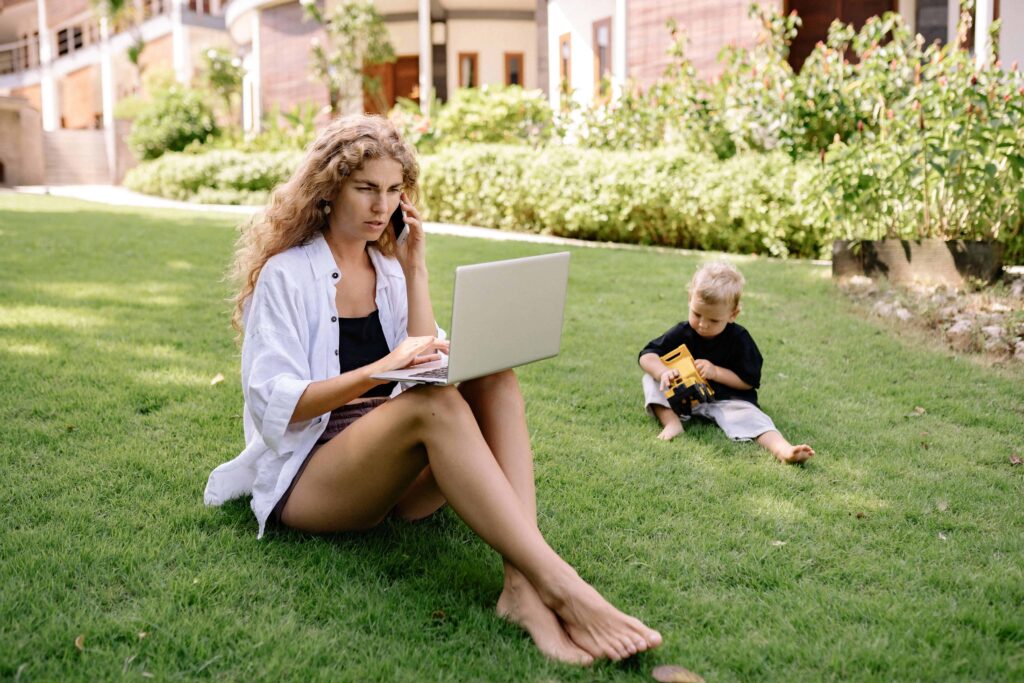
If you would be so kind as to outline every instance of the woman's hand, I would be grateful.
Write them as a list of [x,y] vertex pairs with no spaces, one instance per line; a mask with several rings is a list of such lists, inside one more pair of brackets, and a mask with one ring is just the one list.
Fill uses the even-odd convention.
[[407,237],[403,244],[397,246],[396,257],[407,276],[412,271],[421,270],[425,271],[425,235],[421,218],[417,209],[408,199],[404,191],[401,195],[400,206],[404,214],[405,221],[408,226]]
[[432,336],[420,336],[418,337],[407,337],[393,350],[374,364],[372,374],[378,374],[411,367],[440,359],[440,353],[449,353],[449,342]]
[[710,381],[717,376],[717,366],[705,359],[695,359],[694,364],[697,370],[705,380]]

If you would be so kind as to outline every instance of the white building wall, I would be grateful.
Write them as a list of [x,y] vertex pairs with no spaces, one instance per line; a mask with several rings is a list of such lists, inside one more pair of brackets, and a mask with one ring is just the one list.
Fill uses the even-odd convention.
[[[594,73],[593,22],[614,16],[615,0],[594,0],[587,2],[571,0],[551,0],[548,4],[548,47],[549,95],[551,106],[557,109],[560,105],[560,68],[559,37],[566,33],[571,33],[571,84],[574,100],[582,104],[590,103],[593,99],[595,90]],[[615,35],[614,29],[611,36],[612,56],[611,63],[615,63],[614,54],[624,46],[624,37]]]
[[449,96],[458,88],[459,67],[458,56],[460,52],[474,52],[478,54],[477,63],[479,74],[479,85],[502,86],[505,82],[505,52],[516,52],[524,54],[523,78],[523,88],[532,89],[539,87],[536,81],[537,60],[536,47],[536,23],[531,21],[505,20],[483,20],[449,19],[447,23],[447,81]]
[[419,29],[417,21],[401,21],[399,22],[390,22],[386,23],[390,41],[395,52],[396,56],[401,56],[418,55],[419,49]]
[[1024,3],[1020,0],[1004,0],[1000,5],[1000,17],[1002,24],[999,45],[999,55],[1004,69],[1008,69],[1016,61],[1019,68],[1024,67]]

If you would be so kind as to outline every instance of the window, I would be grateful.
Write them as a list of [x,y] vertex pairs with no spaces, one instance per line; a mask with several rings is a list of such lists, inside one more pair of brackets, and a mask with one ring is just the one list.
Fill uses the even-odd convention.
[[523,86],[523,77],[522,79],[524,58],[523,53],[513,53],[505,52],[505,84]]
[[568,90],[571,86],[571,33],[564,33],[559,38],[559,73],[561,82],[563,85],[563,89]]
[[608,97],[609,79],[611,71],[611,17],[593,23],[593,34],[594,72],[595,95],[600,98]]
[[478,76],[477,65],[478,53],[459,53],[458,57],[459,71],[459,87],[478,87]]
[[66,55],[75,50],[83,48],[84,40],[82,25],[77,25],[57,31],[57,52],[58,56]]

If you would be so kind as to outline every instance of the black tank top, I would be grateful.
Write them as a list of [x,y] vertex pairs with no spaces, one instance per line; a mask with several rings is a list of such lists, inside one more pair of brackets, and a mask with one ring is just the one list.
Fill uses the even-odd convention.
[[[378,311],[374,310],[370,315],[360,318],[339,318],[340,362],[340,372],[344,373],[365,366],[378,360],[390,352],[382,327]],[[396,383],[390,382],[371,388],[360,397],[389,397]]]

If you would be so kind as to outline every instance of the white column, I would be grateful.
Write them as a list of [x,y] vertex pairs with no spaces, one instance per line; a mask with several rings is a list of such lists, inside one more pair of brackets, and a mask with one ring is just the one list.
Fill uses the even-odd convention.
[[173,66],[177,82],[187,85],[191,82],[191,63],[188,32],[183,20],[186,0],[171,0],[172,41],[173,47]]
[[261,40],[260,34],[261,24],[261,13],[259,9],[253,9],[251,19],[252,51],[250,57],[252,61],[252,68],[248,71],[252,82],[252,88],[250,108],[250,113],[252,125],[250,131],[258,135],[262,128],[262,93]]
[[53,73],[52,64],[54,57],[52,34],[48,26],[46,10],[46,0],[37,0],[37,11],[39,30],[39,51],[41,79],[40,84],[42,126],[44,131],[54,131],[60,128],[60,105],[56,80]]
[[621,95],[626,82],[627,74],[627,0],[616,0],[612,22],[612,82],[613,96],[617,98]]
[[991,37],[989,33],[993,19],[993,0],[977,0],[975,4],[975,16],[974,35],[975,57],[977,68],[983,68],[988,67],[992,48]]
[[419,0],[418,11],[419,45],[419,84],[421,112],[428,114],[432,90],[432,38],[430,8],[430,0]]
[[102,96],[104,137],[109,176],[111,184],[117,184],[117,152],[115,122],[113,113],[115,104],[115,86],[111,52],[110,47],[109,22],[107,17],[103,15],[100,19],[101,86]]

